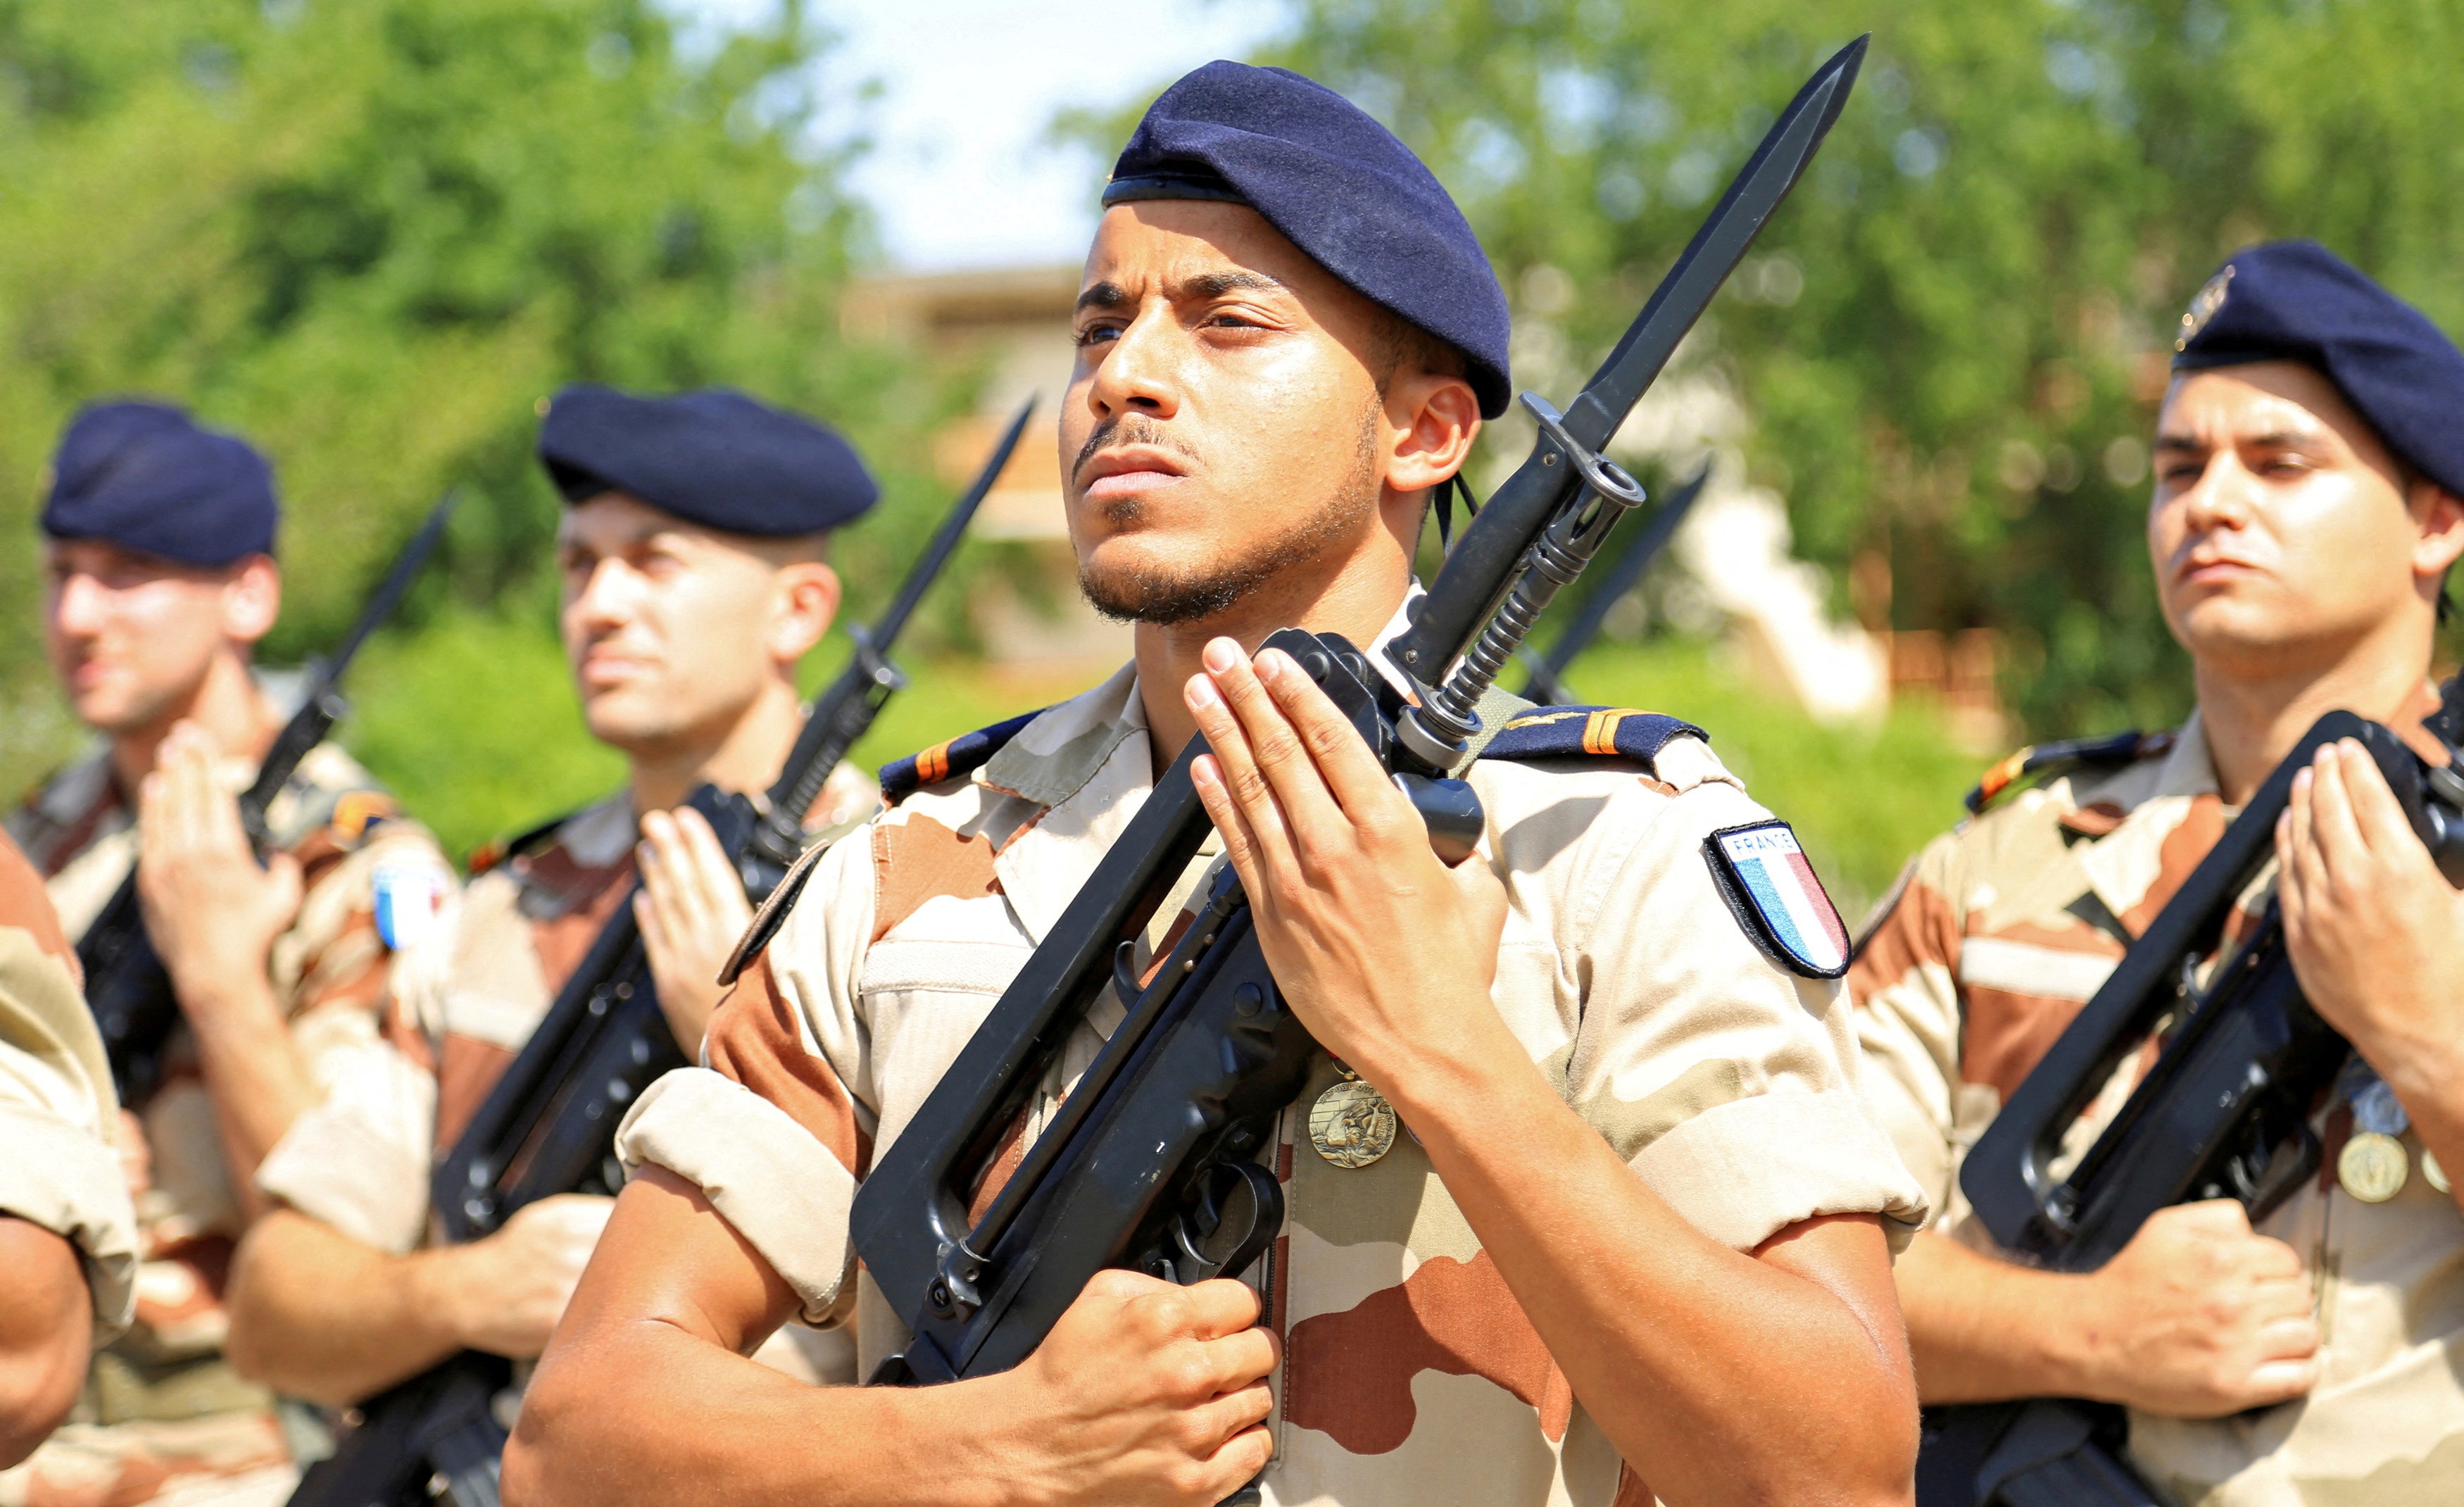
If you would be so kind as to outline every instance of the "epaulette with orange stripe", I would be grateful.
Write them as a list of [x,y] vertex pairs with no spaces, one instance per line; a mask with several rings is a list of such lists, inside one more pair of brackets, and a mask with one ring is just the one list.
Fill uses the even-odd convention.
[[967,775],[987,763],[1045,709],[1038,709],[944,742],[882,766],[878,772],[884,803],[892,805],[922,787]]
[[510,857],[525,853],[552,834],[579,811],[563,813],[512,836],[489,841],[472,852],[466,865],[466,871],[473,879],[498,866]]
[[1530,709],[1506,722],[1479,752],[1481,759],[1516,761],[1564,757],[1622,757],[1649,763],[1671,740],[1680,737],[1709,739],[1701,727],[1673,717],[1628,708],[1575,705],[1554,705]]
[[2017,750],[1992,765],[1964,800],[1969,811],[1977,815],[2006,792],[2026,781],[2055,777],[2082,768],[2118,766],[2164,754],[2170,749],[2175,737],[2171,731],[2145,733],[2134,730],[2116,734],[2033,745]]

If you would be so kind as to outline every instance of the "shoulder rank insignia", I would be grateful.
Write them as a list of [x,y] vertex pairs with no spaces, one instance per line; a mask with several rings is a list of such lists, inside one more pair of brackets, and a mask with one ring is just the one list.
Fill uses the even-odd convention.
[[893,805],[920,787],[967,775],[984,765],[1045,708],[1025,713],[976,731],[969,732],[880,767],[879,778],[885,804]]
[[1995,764],[1964,800],[1970,814],[1979,814],[2013,787],[2038,777],[2050,778],[2080,768],[2116,766],[2165,754],[2172,745],[2174,735],[2169,731],[2145,733],[2136,730],[2104,736],[2045,743],[2021,748]]
[[1705,840],[1706,856],[1727,903],[1752,938],[1788,968],[1808,978],[1836,979],[1845,973],[1850,960],[1848,939],[1842,921],[1787,821],[1775,819],[1713,831]]
[[490,840],[472,852],[465,866],[469,875],[473,878],[499,866],[509,858],[528,853],[553,834],[567,821],[579,813],[578,809],[560,814],[511,836]]
[[1697,726],[1673,717],[1628,708],[1559,705],[1533,709],[1507,721],[1479,752],[1482,759],[1519,761],[1565,757],[1623,757],[1649,764],[1673,738],[1687,736],[1708,741],[1708,735]]
[[330,829],[337,845],[348,850],[360,843],[372,826],[395,816],[399,809],[393,799],[382,790],[353,789],[341,793],[335,802],[330,818]]

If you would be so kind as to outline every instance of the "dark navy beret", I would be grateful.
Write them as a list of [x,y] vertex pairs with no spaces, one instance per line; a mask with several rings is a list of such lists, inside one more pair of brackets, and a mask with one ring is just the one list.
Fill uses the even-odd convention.
[[180,408],[144,400],[89,404],[75,416],[61,438],[40,521],[44,533],[59,540],[98,540],[191,565],[217,567],[274,550],[280,515],[272,467],[254,448],[234,436],[201,427]]
[[661,397],[637,396],[592,383],[565,387],[549,402],[538,439],[539,456],[563,498],[571,503],[615,489],[686,521],[725,531],[761,537],[796,536],[838,527],[867,513],[878,497],[878,486],[848,441],[813,420],[772,408],[732,389],[713,388]]
[[2464,351],[2426,317],[2313,240],[2286,240],[2257,245],[2233,254],[2194,298],[2182,318],[2173,366],[2183,371],[2286,359],[2309,365],[2328,377],[2396,454],[2444,490],[2464,495]]
[[1344,284],[1462,352],[1485,416],[1497,417],[1510,402],[1508,305],[1486,255],[1456,204],[1420,161],[1388,130],[1340,95],[1293,72],[1218,60],[1182,77],[1151,106],[1122,152],[1102,199],[1105,206],[1158,198],[1214,199],[1245,204]]

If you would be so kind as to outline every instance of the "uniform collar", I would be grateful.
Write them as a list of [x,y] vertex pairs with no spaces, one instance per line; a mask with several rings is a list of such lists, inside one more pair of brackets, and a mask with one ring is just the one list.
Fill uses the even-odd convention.
[[[978,784],[1046,809],[1000,849],[994,863],[1002,892],[1028,936],[1040,942],[1154,789],[1153,757],[1133,662],[1123,666],[1100,685],[1037,717],[972,777]],[[1411,604],[1421,594],[1417,583],[1375,639],[1379,648],[1409,627]],[[1381,653],[1370,657],[1391,678],[1394,673]]]

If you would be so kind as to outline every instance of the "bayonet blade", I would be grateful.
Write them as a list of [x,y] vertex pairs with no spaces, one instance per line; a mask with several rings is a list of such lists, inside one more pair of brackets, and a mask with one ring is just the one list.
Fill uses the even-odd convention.
[[328,659],[320,691],[336,683],[369,636],[390,616],[436,546],[461,496],[457,487],[442,498],[400,554],[341,648]]
[[1594,450],[1605,445],[1663,367],[1772,214],[1786,199],[1840,114],[1870,42],[1870,33],[1852,41],[1818,68],[1777,120],[1617,344],[1564,415],[1567,428],[1573,436]]
[[869,640],[877,651],[886,654],[976,513],[1006,467],[1038,403],[1031,395],[1021,407],[968,490],[954,506],[902,585],[898,597],[869,630]]

